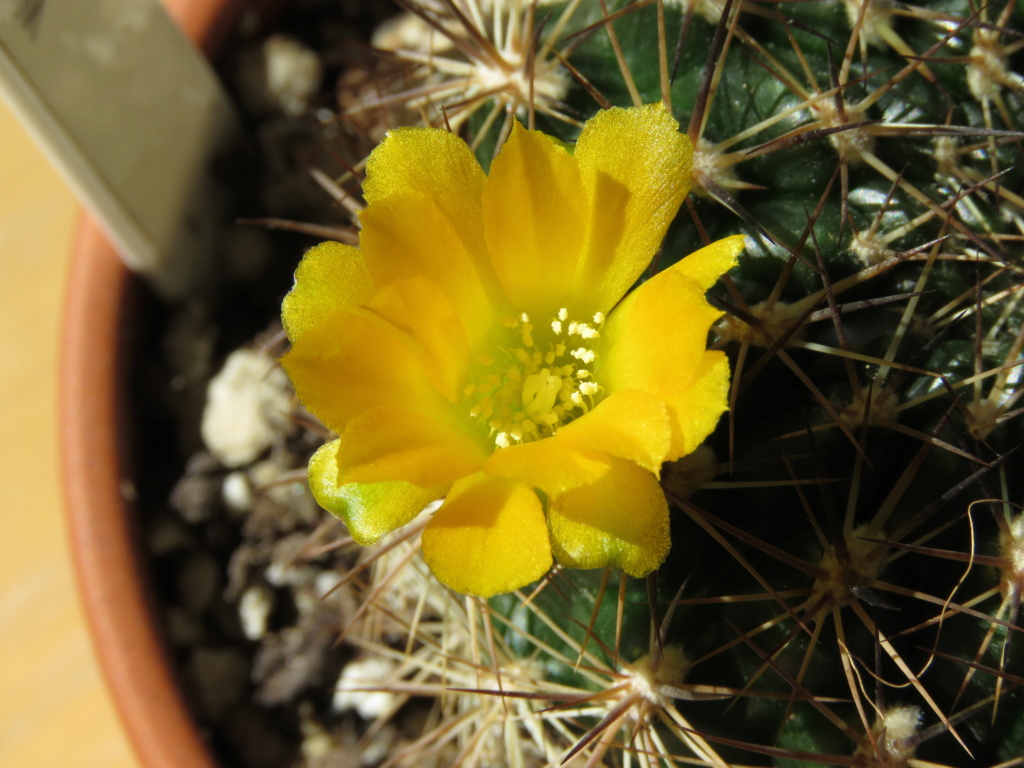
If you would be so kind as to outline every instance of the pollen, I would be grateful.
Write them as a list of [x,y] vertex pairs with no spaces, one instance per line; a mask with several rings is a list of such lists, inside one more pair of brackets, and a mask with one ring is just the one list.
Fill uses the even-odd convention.
[[595,407],[601,398],[603,390],[593,368],[599,359],[600,330],[605,318],[603,313],[597,312],[590,322],[570,318],[568,308],[560,308],[548,322],[535,325],[525,312],[499,320],[495,335],[496,344],[477,356],[477,364],[463,390],[465,408],[470,418],[485,431],[497,450],[551,436],[561,427]]

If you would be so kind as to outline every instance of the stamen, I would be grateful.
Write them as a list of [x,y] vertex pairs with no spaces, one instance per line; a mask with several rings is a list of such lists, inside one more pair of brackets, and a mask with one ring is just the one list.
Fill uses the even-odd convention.
[[596,358],[596,353],[584,347],[580,347],[571,351],[570,355],[584,363],[589,364],[593,362]]
[[[524,319],[521,334],[522,342],[525,347],[529,348],[534,346],[534,342],[532,336],[533,326]],[[521,317],[526,318],[525,312]]]
[[[598,356],[588,343],[600,336],[596,327],[586,322],[570,321],[568,309],[558,309],[557,315],[535,329],[527,313],[501,318],[501,325],[508,330],[505,340],[478,357],[480,366],[463,391],[469,416],[487,429],[495,447],[499,449],[551,436],[563,425],[586,413],[600,401],[602,389],[589,369]],[[568,335],[579,338],[576,347],[560,342]],[[594,315],[594,324],[599,328],[605,317],[601,312]]]
[[537,419],[542,422],[546,427],[553,429],[559,423],[559,417],[555,413],[539,414]]

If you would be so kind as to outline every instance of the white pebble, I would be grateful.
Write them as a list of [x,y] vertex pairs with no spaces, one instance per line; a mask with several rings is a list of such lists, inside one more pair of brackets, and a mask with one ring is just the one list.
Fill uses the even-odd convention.
[[212,454],[226,467],[236,468],[252,462],[273,443],[276,433],[290,428],[287,415],[291,405],[291,392],[286,374],[273,360],[256,351],[244,349],[231,354],[218,374],[210,381],[201,429],[204,442]]
[[251,508],[254,498],[251,486],[245,473],[241,471],[235,471],[228,474],[224,479],[222,487],[222,498],[228,508],[237,512],[245,512]]
[[394,675],[395,663],[387,659],[376,657],[366,657],[349,662],[343,669],[337,683],[332,705],[334,712],[356,711],[364,720],[372,720],[390,711],[396,704],[396,695],[387,691],[360,690],[384,685]]
[[272,562],[266,568],[263,575],[267,582],[276,588],[289,587],[298,587],[307,586],[315,581],[317,570],[309,566],[287,565],[277,562]]
[[318,596],[323,599],[335,594],[337,587],[341,584],[345,577],[343,575],[333,571],[328,570],[320,572],[316,577],[315,582],[315,591]]
[[267,91],[285,113],[292,116],[299,116],[308,109],[310,97],[318,91],[322,75],[322,68],[318,57],[315,52],[294,38],[282,35],[272,35],[265,43],[263,49],[266,72]]
[[246,590],[241,597],[238,608],[240,621],[243,632],[248,639],[254,641],[263,638],[266,633],[268,617],[273,608],[274,600],[273,592],[262,585],[254,585]]

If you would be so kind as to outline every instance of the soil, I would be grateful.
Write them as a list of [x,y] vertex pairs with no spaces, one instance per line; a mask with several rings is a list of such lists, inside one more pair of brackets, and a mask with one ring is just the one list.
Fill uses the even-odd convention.
[[[332,0],[290,2],[274,38],[241,35],[218,64],[250,127],[255,148],[246,168],[232,168],[243,191],[233,209],[238,218],[258,221],[230,225],[226,238],[222,276],[213,297],[172,307],[146,300],[138,326],[135,395],[137,487],[145,540],[153,559],[153,580],[173,652],[197,719],[222,765],[252,768],[369,766],[384,758],[384,746],[414,737],[397,721],[368,743],[364,736],[374,705],[366,696],[335,697],[334,686],[354,650],[337,640],[359,609],[352,585],[341,583],[355,555],[333,544],[344,539],[344,527],[317,507],[306,487],[305,466],[312,451],[325,440],[297,404],[275,360],[285,348],[279,319],[280,303],[303,251],[323,238],[262,224],[258,220],[285,219],[338,228],[338,235],[353,237],[347,213],[312,180],[308,167],[339,173],[339,160],[357,162],[373,143],[372,131],[344,125],[334,118],[340,100],[350,99],[376,64],[366,42],[371,29],[394,10],[387,3]],[[266,50],[293,55],[293,64],[314,92],[268,94]],[[231,359],[234,374],[218,377],[220,412],[202,422],[211,380]],[[232,424],[244,425],[251,436],[238,443]],[[411,704],[409,722],[415,721],[416,705]]]

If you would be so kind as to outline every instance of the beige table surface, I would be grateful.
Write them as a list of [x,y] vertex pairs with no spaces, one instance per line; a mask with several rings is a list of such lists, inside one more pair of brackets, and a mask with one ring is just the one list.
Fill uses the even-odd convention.
[[76,214],[75,200],[4,103],[0,102],[0,401],[0,765],[4,768],[137,768],[137,764],[119,724],[98,671],[75,590],[62,511],[58,473],[55,412],[57,344],[69,246]]

